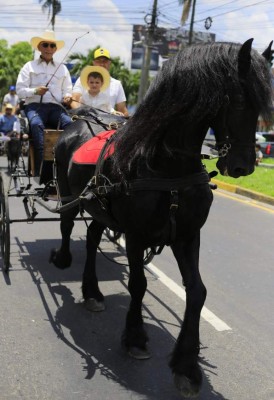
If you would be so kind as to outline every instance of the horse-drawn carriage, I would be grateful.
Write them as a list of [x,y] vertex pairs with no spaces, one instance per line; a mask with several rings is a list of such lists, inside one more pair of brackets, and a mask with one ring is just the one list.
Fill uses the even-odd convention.
[[[95,165],[75,163],[75,154],[91,137],[90,124],[95,134],[102,130],[102,121],[79,116],[60,136],[55,147],[55,159],[58,170],[53,169],[53,182],[60,194],[61,231],[62,239],[60,248],[51,252],[51,260],[56,267],[64,269],[70,266],[72,259],[69,244],[74,220],[79,211],[79,203],[93,218],[87,230],[87,254],[82,285],[83,300],[90,311],[104,311],[104,300],[96,274],[96,253],[105,227],[124,233],[129,267],[129,279],[128,288],[131,298],[121,342],[128,354],[139,360],[149,358],[148,339],[142,316],[142,302],[148,284],[144,272],[144,249],[170,245],[181,273],[186,292],[186,307],[182,327],[169,362],[177,389],[185,397],[197,396],[202,386],[202,374],[199,364],[200,337],[199,332],[200,313],[206,298],[206,291],[199,270],[200,231],[207,218],[213,198],[212,190],[209,184],[210,178],[201,161],[201,150],[204,138],[209,127],[214,129],[218,151],[217,167],[222,174],[236,178],[250,174],[254,171],[255,159],[255,134],[258,115],[269,116],[272,106],[271,78],[268,64],[271,58],[271,43],[262,55],[252,49],[252,38],[242,45],[233,43],[215,43],[188,47],[164,63],[162,70],[158,73],[143,101],[128,122],[120,127],[105,143]],[[9,227],[8,200],[10,189],[6,189],[2,175],[0,187],[1,201],[1,241],[2,253],[8,263]],[[26,202],[39,203],[48,209],[47,189],[52,185],[48,183],[35,194],[28,192]],[[16,195],[28,188],[21,188],[21,175],[15,176]],[[29,218],[33,218],[36,210],[30,207]]]
[[[34,171],[34,151],[31,139],[26,142],[22,135],[9,143],[11,144],[10,148],[11,154],[8,158],[8,171],[0,173],[0,233],[1,253],[4,266],[3,270],[8,273],[10,265],[10,224],[20,222],[45,222],[60,221],[58,214],[79,202],[79,199],[65,198],[61,198],[57,180],[57,170],[54,155],[54,149],[59,137],[63,131],[56,129],[44,129],[44,145],[43,158],[40,170],[39,176],[35,176]],[[123,117],[117,117],[99,110],[93,109],[82,108],[76,115],[75,111],[72,119],[80,118],[87,123],[88,129],[90,136],[95,135],[97,131],[116,128],[126,121]],[[23,202],[25,217],[14,219],[10,218],[9,203],[10,197],[20,198]],[[37,204],[57,216],[39,218]],[[120,233],[106,229],[105,233],[109,240],[115,241],[119,239]],[[85,220],[90,220],[90,217],[85,216]],[[26,146],[29,150],[27,154],[25,150]],[[66,205],[62,206],[64,200]],[[83,219],[83,215],[82,217],[74,219]],[[146,263],[150,260],[147,258]]]

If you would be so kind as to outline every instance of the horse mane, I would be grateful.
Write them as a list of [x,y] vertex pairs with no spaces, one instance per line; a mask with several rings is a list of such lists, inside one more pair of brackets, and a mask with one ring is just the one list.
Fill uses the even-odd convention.
[[140,156],[147,162],[153,155],[161,138],[168,133],[169,127],[177,125],[180,132],[184,132],[190,124],[196,124],[203,120],[212,118],[217,112],[222,104],[225,95],[230,87],[243,90],[255,109],[263,116],[269,116],[271,105],[271,92],[270,75],[266,60],[255,50],[251,49],[251,67],[245,80],[240,80],[238,72],[238,56],[241,44],[221,42],[216,42],[212,44],[201,44],[189,46],[165,62],[150,87],[144,99],[130,120],[117,133],[114,157],[114,173],[125,175],[131,171],[133,165]]

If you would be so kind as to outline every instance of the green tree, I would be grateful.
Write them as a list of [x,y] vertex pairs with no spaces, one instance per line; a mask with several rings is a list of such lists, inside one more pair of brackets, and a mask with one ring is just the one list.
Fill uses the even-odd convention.
[[[112,77],[121,81],[124,89],[127,100],[127,104],[132,105],[137,103],[138,92],[140,81],[141,72],[132,73],[129,69],[125,67],[123,62],[121,61],[120,57],[116,57],[112,59],[110,74]],[[69,56],[68,61],[73,63],[74,65],[71,71],[71,75],[79,76],[83,68],[88,65],[92,65],[94,57],[93,56],[95,50],[101,46],[97,46],[90,50],[86,56],[81,53],[74,53]]]
[[61,1],[57,0],[39,0],[40,5],[42,2],[42,10],[43,12],[48,11],[48,18],[50,18],[50,22],[52,26],[52,30],[54,30],[55,26],[55,18],[57,14],[61,12]]
[[8,91],[10,85],[15,85],[16,83],[18,74],[23,65],[28,61],[33,60],[33,52],[31,47],[28,42],[19,42],[12,45],[9,49],[7,40],[0,40],[0,95],[1,103],[3,97]]

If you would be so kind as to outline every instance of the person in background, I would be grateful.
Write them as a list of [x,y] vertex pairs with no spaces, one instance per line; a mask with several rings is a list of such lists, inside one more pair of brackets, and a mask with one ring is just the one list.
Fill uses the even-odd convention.
[[7,103],[5,107],[5,111],[3,115],[0,116],[0,138],[1,142],[7,141],[10,140],[10,136],[14,131],[14,126],[15,128],[17,122],[17,118],[13,113],[13,108],[12,104],[8,103]]
[[255,145],[256,157],[255,165],[258,166],[261,162],[263,158],[263,153],[262,153],[260,144],[256,143],[258,144]]
[[34,145],[35,163],[35,175],[39,175],[41,162],[43,157],[44,137],[44,131],[45,127],[54,129],[58,128],[63,129],[73,122],[62,104],[70,104],[72,93],[72,84],[70,74],[66,66],[53,60],[53,55],[65,45],[64,41],[56,39],[54,31],[46,30],[40,37],[32,37],[30,41],[32,47],[40,52],[40,57],[35,60],[27,62],[20,71],[17,80],[16,87],[19,99],[25,99],[25,114],[29,121],[31,136]]
[[9,92],[4,96],[3,101],[3,105],[2,103],[3,109],[4,111],[6,104],[11,104],[15,110],[18,108],[19,102],[19,98],[17,94],[16,95],[16,90],[15,86],[10,86],[9,88]]
[[[111,106],[117,113],[123,115],[128,118],[129,114],[126,105],[126,97],[121,82],[111,77],[110,82],[109,88],[107,88],[105,92],[109,95]],[[110,70],[111,62],[110,54],[108,50],[103,48],[98,48],[94,53],[94,58],[93,65],[103,67],[108,71]],[[80,78],[78,78],[73,88],[73,99],[76,100],[71,102],[71,108],[78,108],[77,102],[79,102],[82,95],[84,91]]]

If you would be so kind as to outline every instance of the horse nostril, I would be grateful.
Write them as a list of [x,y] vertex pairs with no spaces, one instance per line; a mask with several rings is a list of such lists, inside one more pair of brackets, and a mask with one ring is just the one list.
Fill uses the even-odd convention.
[[243,168],[237,167],[239,168],[234,168],[233,173],[233,175],[232,176],[236,178],[240,177],[241,176],[245,176],[251,173],[247,170],[249,169]]

